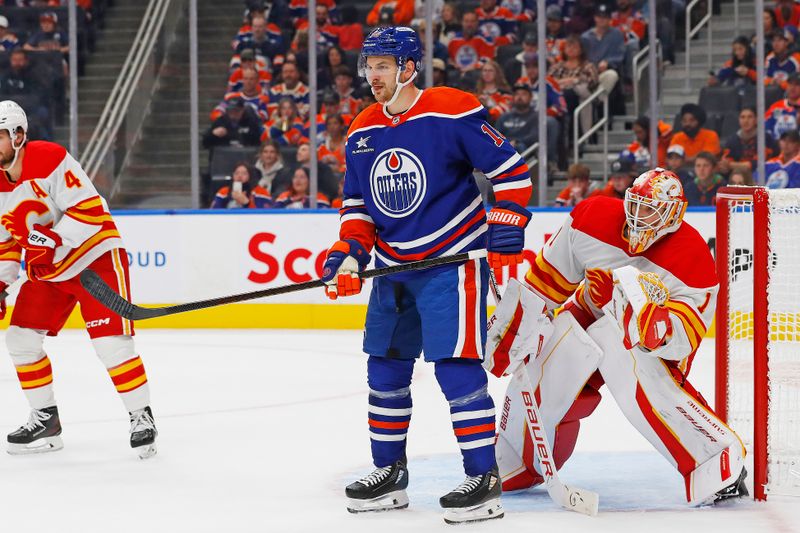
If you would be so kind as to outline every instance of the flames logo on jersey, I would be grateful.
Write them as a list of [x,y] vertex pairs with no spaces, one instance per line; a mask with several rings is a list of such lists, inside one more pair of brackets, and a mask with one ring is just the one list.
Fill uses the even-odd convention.
[[384,215],[394,218],[404,217],[412,213],[419,207],[426,193],[426,178],[425,171],[419,159],[413,154],[405,149],[393,148],[383,152],[376,157],[370,172],[370,180],[372,197],[375,204]]
[[611,270],[597,269],[587,269],[585,278],[588,286],[588,291],[587,291],[593,305],[598,309],[602,309],[603,306],[610,301],[613,291],[613,278]]
[[16,241],[20,243],[27,243],[29,228],[34,223],[40,223],[48,226],[41,220],[28,224],[28,219],[32,214],[36,215],[40,218],[49,213],[48,207],[40,201],[28,199],[21,202],[14,208],[0,218],[0,222]]

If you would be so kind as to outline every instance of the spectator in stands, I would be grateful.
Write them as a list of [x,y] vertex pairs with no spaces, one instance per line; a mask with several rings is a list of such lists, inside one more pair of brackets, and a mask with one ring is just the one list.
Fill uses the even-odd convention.
[[67,57],[69,50],[68,34],[58,29],[58,18],[55,12],[49,11],[45,11],[39,17],[39,30],[32,34],[28,39],[24,46],[26,50],[35,51],[49,51],[58,50]]
[[[778,156],[767,161],[765,165],[766,186],[771,189],[794,188],[800,187],[800,161],[797,156],[800,155],[800,134],[797,130],[793,129],[782,133],[779,140],[780,152]],[[754,180],[758,181],[757,167],[753,172],[754,176]]]
[[344,180],[343,178],[339,180],[337,196],[331,201],[331,207],[337,209],[341,209],[343,204],[343,192]]
[[215,120],[204,134],[203,139],[203,146],[207,149],[212,149],[217,146],[259,146],[265,132],[261,121],[257,114],[249,107],[241,97],[228,100],[225,114]]
[[[343,113],[342,110],[344,108],[337,93],[332,91],[326,91],[322,98],[322,106],[317,116],[317,125],[320,143],[323,139],[325,128],[325,123],[328,117],[335,115],[339,115],[342,119],[346,129],[350,125],[355,115],[350,113]],[[310,120],[305,126],[306,131],[310,131]],[[357,107],[352,111],[357,112]]]
[[273,86],[270,90],[269,94],[270,100],[270,106],[277,107],[277,103],[284,97],[291,97],[297,105],[301,117],[306,118],[309,112],[309,89],[300,79],[300,71],[297,64],[286,61],[281,68],[281,78],[282,82]]
[[724,179],[720,174],[716,172],[717,162],[716,156],[710,152],[702,151],[696,155],[694,163],[694,172],[693,179],[688,180],[684,185],[684,192],[689,206],[714,206],[718,190],[726,184]]
[[[434,23],[433,40],[433,58],[437,58],[447,62],[448,56],[448,51],[446,46],[439,41],[440,28],[438,24]],[[417,31],[423,47],[423,57],[425,57],[424,53],[426,40],[426,24],[425,20],[421,20],[417,25]]]
[[562,12],[568,19],[565,25],[565,31],[569,34],[582,34],[590,29],[594,25],[595,5],[595,0],[577,0],[572,7],[571,11],[567,13]]
[[52,139],[51,109],[48,105],[49,92],[30,65],[27,52],[21,48],[16,48],[9,55],[9,67],[0,76],[0,92],[4,99],[11,97],[22,97],[26,99],[26,111],[30,121],[35,123],[38,138],[48,140]]
[[627,79],[632,79],[633,75],[633,59],[640,48],[640,42],[644,39],[647,28],[647,22],[643,17],[640,11],[636,9],[634,0],[616,0],[617,10],[612,13],[610,22],[611,26],[621,30],[625,43],[624,76]]
[[441,33],[441,40],[444,45],[448,46],[453,37],[462,32],[461,14],[456,3],[452,1],[448,1],[443,4],[441,15],[441,24],[442,28]]
[[546,10],[546,37],[545,39],[547,51],[547,61],[550,66],[562,60],[564,53],[564,46],[567,35],[564,29],[562,9],[557,5],[549,5]]
[[317,152],[318,162],[328,165],[335,174],[343,174],[345,170],[345,145],[346,137],[345,122],[341,116],[336,114],[326,117],[325,124],[324,140],[319,146]]
[[291,97],[285,96],[280,99],[277,110],[266,124],[269,138],[277,141],[282,146],[297,146],[302,143],[308,142],[307,133],[305,129],[305,123],[299,115],[297,105]]
[[462,32],[452,38],[448,46],[448,50],[451,64],[463,73],[480,67],[483,60],[495,58],[495,45],[484,37],[478,34],[478,16],[473,12],[467,12],[462,15]]
[[267,139],[261,146],[255,164],[255,168],[261,173],[261,177],[257,184],[268,191],[272,191],[274,181],[279,172],[285,169],[282,156],[278,142],[273,139]]
[[[621,31],[611,26],[608,5],[601,4],[596,8],[594,17],[595,27],[584,32],[581,37],[584,43],[588,60],[596,65],[601,79],[601,85],[615,86],[619,77],[623,71],[623,62],[625,58],[625,44],[624,37]],[[624,99],[620,91],[616,91],[617,96],[609,95],[613,114],[624,114]],[[604,73],[613,71],[616,75],[605,75],[614,77],[614,84],[602,80]]]
[[215,107],[211,114],[211,121],[215,120],[224,114],[229,100],[238,97],[243,99],[247,105],[252,108],[263,122],[267,122],[269,118],[268,110],[269,98],[266,92],[260,83],[259,74],[255,68],[249,66],[242,69],[242,87],[241,91],[227,93],[222,102]]
[[555,201],[555,205],[561,207],[573,207],[583,200],[590,196],[594,192],[595,187],[590,181],[590,169],[585,165],[578,163],[574,163],[567,169],[567,186],[558,195]]
[[686,164],[693,164],[695,157],[701,152],[709,152],[715,155],[720,153],[720,144],[717,132],[703,127],[706,121],[706,113],[698,104],[688,103],[682,106],[680,111],[681,121],[681,130],[675,134],[671,143],[684,147]]
[[670,145],[667,149],[665,168],[678,175],[682,182],[685,183],[691,177],[691,173],[685,162],[685,151],[682,145]]
[[732,48],[732,57],[723,66],[716,75],[710,75],[708,82],[709,86],[721,85],[724,86],[743,87],[749,85],[754,85],[756,80],[756,69],[754,53],[747,38],[743,36],[739,36],[733,41]]
[[334,92],[339,96],[340,102],[339,113],[355,116],[359,103],[358,94],[353,86],[353,75],[349,67],[342,65],[335,69],[334,74]]
[[777,25],[780,28],[790,25],[796,27],[800,26],[800,6],[793,0],[776,0],[776,7],[774,11]]
[[258,184],[258,172],[255,168],[244,162],[240,162],[235,165],[230,186],[224,186],[218,190],[211,205],[211,209],[252,208],[266,208],[271,207],[271,197],[269,192]]
[[[764,36],[771,36],[778,27],[774,10],[765,7],[763,11],[763,20]],[[771,43],[769,39],[765,38],[764,43],[765,54],[772,52]],[[754,32],[750,40],[752,49],[756,49],[756,33]]]
[[242,92],[244,71],[249,68],[256,70],[258,74],[259,84],[262,91],[268,93],[272,77],[265,61],[260,64],[254,49],[245,49],[240,52],[239,56],[238,67],[236,60],[232,61],[234,68],[229,77],[228,82],[228,92]]
[[[567,111],[567,105],[558,83],[553,77],[548,74],[545,78],[547,86],[546,91],[547,96],[546,107],[546,111],[547,115],[555,119],[559,120],[564,116]],[[533,94],[534,102],[534,108],[538,110],[539,106],[538,99],[538,86],[539,78],[538,55],[534,55],[526,61],[525,69],[526,75],[517,80],[516,84],[525,84],[529,85]]]
[[[295,29],[297,29],[307,23],[308,17],[308,4],[307,0],[290,0],[289,5],[289,14]],[[338,20],[338,11],[335,0],[317,0],[317,5],[325,5],[328,9],[331,17]]]
[[538,140],[538,115],[532,105],[532,96],[530,88],[527,84],[514,85],[511,105],[510,109],[499,117],[495,125],[498,131],[503,134],[515,149],[519,152],[523,152]]
[[[283,0],[245,0],[246,7],[244,19],[248,26],[250,18],[254,15],[261,15],[265,17],[269,23],[279,26],[291,27],[291,19],[287,1]],[[245,31],[250,31],[248,27]]]
[[317,39],[318,53],[322,54],[328,47],[338,45],[340,40],[339,35],[341,27],[333,23],[330,18],[328,6],[323,5],[316,5]]
[[447,71],[446,64],[444,60],[437,58],[432,59],[433,77],[433,81],[432,86],[437,87],[441,86],[445,86],[448,84],[447,79]]
[[629,189],[640,172],[635,162],[628,158],[620,158],[611,164],[611,172],[608,183],[601,189],[597,189],[590,194],[589,197],[598,196],[603,196],[621,199],[625,199],[625,192]]
[[8,19],[4,16],[0,15],[0,51],[9,51],[18,46],[19,42],[18,37],[13,33],[8,30],[9,26]]
[[366,21],[368,26],[377,26],[382,17],[389,25],[400,26],[408,26],[414,17],[414,0],[377,0],[367,17]]
[[355,6],[347,5],[340,8],[341,24],[339,31],[339,46],[344,50],[357,50],[361,48],[363,41],[363,28],[358,18],[358,12]]
[[333,87],[334,77],[334,70],[340,66],[345,65],[345,57],[344,52],[339,46],[330,46],[323,56],[323,66],[318,69],[317,82],[319,90],[326,90]]
[[[275,208],[293,209],[310,208],[310,177],[308,169],[302,166],[295,169],[291,182],[290,187],[279,195],[275,200],[274,205]],[[330,203],[327,196],[320,192],[317,196],[317,206],[321,208],[330,207]]]
[[[571,35],[565,41],[563,59],[552,66],[548,73],[563,90],[570,117],[578,105],[589,97],[596,89],[599,83],[599,76],[596,66],[588,60],[584,43],[577,35]],[[582,131],[588,131],[592,124],[593,109],[588,106],[581,111],[580,120]],[[614,71],[606,71],[610,74],[604,75],[604,81],[611,84],[607,89],[609,92],[617,80]],[[568,120],[569,124],[572,124],[572,120]]]
[[533,32],[527,32],[522,41],[522,50],[512,58],[507,60],[503,68],[507,80],[516,80],[525,75],[525,65],[527,61],[537,53],[538,47],[537,35]]
[[249,49],[253,49],[260,55],[269,59],[271,63],[275,61],[276,56],[284,54],[286,50],[287,43],[284,43],[283,37],[280,28],[274,24],[268,23],[266,18],[262,15],[253,15],[251,23],[251,31],[240,36],[237,40],[236,51],[240,53],[244,50]]
[[498,5],[498,0],[480,0],[480,6],[474,10],[479,20],[479,33],[497,46],[502,46],[513,43],[517,40],[516,36],[518,23],[517,18],[513,12],[506,8]]
[[[744,107],[739,114],[739,130],[724,140],[722,156],[719,163],[719,171],[725,175],[732,172],[745,169],[751,171],[756,168],[757,158],[757,122],[756,109],[752,107]],[[765,135],[766,144],[765,154],[767,161],[779,152],[777,144],[770,135]]]
[[[277,195],[288,189],[291,185],[295,169],[299,167],[304,167],[310,176],[311,158],[311,151],[309,143],[305,142],[298,145],[295,157],[295,161],[290,164],[285,162],[287,169],[278,173],[273,181],[272,190],[273,195]],[[318,161],[317,167],[318,181],[318,190],[323,194],[330,198],[335,197],[338,185],[338,180],[328,165],[322,164]]]
[[483,65],[481,69],[481,75],[477,82],[476,89],[476,95],[479,100],[488,111],[490,123],[494,123],[500,115],[508,110],[511,104],[511,90],[499,64],[493,60],[487,60]]
[[765,64],[765,81],[768,83],[773,83],[780,86],[781,88],[786,89],[788,77],[792,74],[800,72],[800,60],[791,52],[790,43],[797,32],[796,28],[792,27],[785,27],[774,32],[771,39],[773,51],[767,56]]
[[754,184],[751,171],[744,169],[739,169],[731,172],[731,173],[728,179],[728,186],[753,186]]
[[[636,166],[641,167],[657,166],[655,165],[651,165],[650,157],[650,121],[649,117],[642,115],[635,120],[632,127],[635,139],[627,148],[620,153],[620,159],[628,159],[635,162]],[[663,121],[659,120],[658,125],[658,154],[657,167],[665,165],[667,149],[671,142],[673,132],[671,126]]]
[[795,73],[788,77],[785,98],[774,103],[766,112],[765,128],[768,135],[771,135],[775,139],[779,139],[783,132],[798,129],[798,109],[800,109],[800,74]]

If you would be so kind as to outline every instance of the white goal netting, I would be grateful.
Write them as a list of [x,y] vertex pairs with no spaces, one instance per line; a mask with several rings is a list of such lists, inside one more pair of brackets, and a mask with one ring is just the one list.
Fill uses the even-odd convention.
[[[769,228],[754,228],[754,204],[752,200],[729,200],[728,265],[729,296],[728,301],[728,422],[744,440],[749,453],[753,453],[754,423],[754,364],[753,317],[754,297],[766,298],[769,311],[768,362],[767,473],[766,493],[800,494],[800,190],[769,191]],[[756,287],[754,280],[753,239],[768,239],[768,286]]]

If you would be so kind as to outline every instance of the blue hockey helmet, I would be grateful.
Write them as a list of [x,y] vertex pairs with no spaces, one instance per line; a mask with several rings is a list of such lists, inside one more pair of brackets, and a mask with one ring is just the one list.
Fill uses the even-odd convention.
[[415,72],[420,72],[422,68],[422,47],[419,37],[413,29],[408,27],[399,26],[376,28],[364,40],[362,50],[359,58],[358,69],[359,76],[366,77],[366,57],[371,56],[395,56],[400,71],[405,70],[407,60],[413,60],[415,67]]

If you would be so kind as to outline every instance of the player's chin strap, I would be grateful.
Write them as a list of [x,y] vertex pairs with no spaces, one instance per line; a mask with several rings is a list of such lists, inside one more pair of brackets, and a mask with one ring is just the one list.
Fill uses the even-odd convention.
[[[27,133],[24,133],[23,138],[19,146],[15,146],[12,139],[12,144],[12,149],[14,149],[15,155],[10,166],[6,168],[0,167],[0,170],[7,172],[11,170],[15,165],[18,159],[19,151],[25,143],[27,139]],[[11,134],[11,132],[8,132],[13,140],[15,136],[15,134]]]
[[399,68],[396,75],[396,80],[397,86],[393,95],[391,99],[385,104],[384,103],[384,107],[388,112],[388,107],[390,107],[396,100],[399,96],[402,89],[413,82],[417,76],[418,72],[415,70],[409,80],[405,82],[400,82],[400,76],[402,71]]

